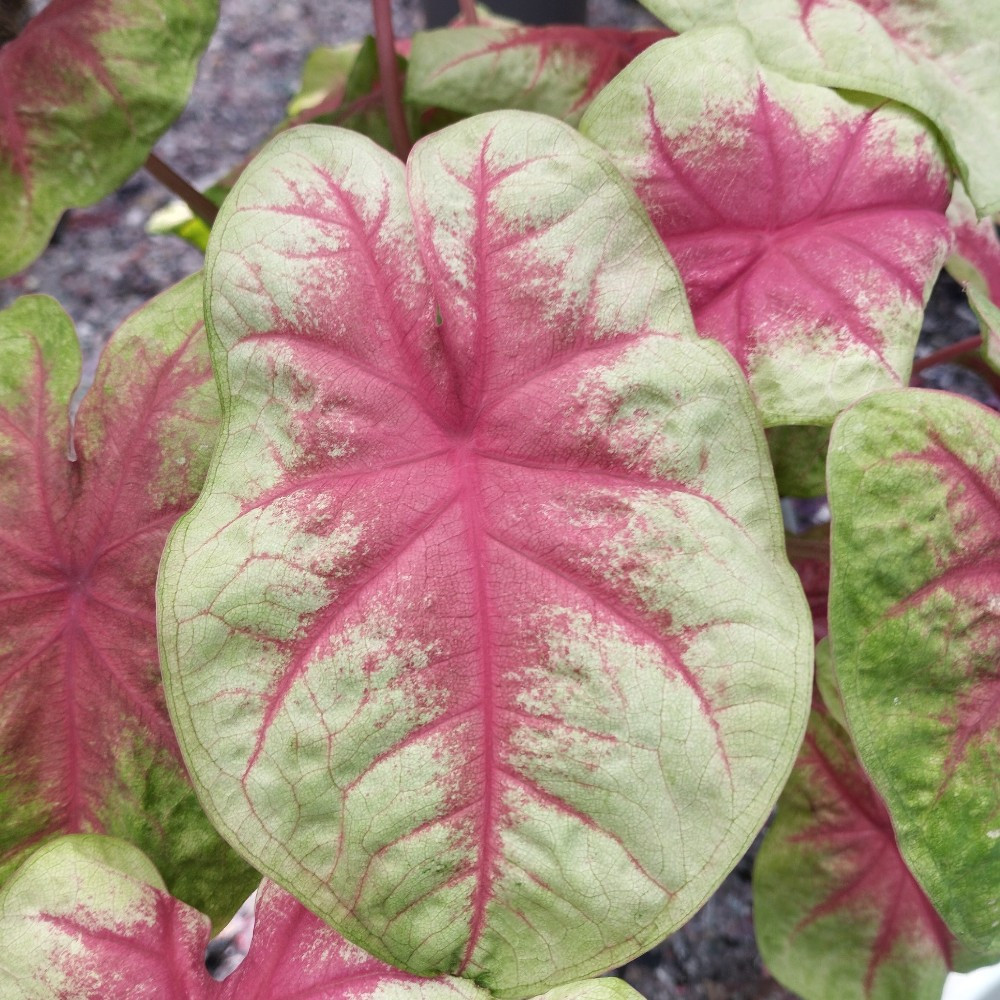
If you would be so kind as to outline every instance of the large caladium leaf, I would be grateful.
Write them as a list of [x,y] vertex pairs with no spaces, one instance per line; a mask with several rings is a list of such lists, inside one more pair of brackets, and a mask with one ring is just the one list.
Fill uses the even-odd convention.
[[122,325],[104,355],[94,388],[83,401],[74,430],[75,461],[70,461],[69,401],[80,373],[80,354],[71,321],[51,298],[27,296],[0,314],[0,877],[10,872],[26,849],[60,833],[106,831],[135,842],[153,857],[174,892],[220,919],[252,888],[254,876],[219,839],[199,807],[179,755],[161,694],[154,622],[154,588],[160,552],[168,530],[198,494],[218,430],[219,410],[203,331],[200,276],[194,276],[158,298]]
[[818,710],[812,715],[800,757],[781,797],[775,821],[764,839],[754,870],[754,920],[761,953],[769,969],[788,988],[810,1000],[939,1000],[947,972],[954,966],[959,947],[904,862],[897,848],[889,815],[856,758],[847,735],[828,713]]
[[418,33],[414,36],[406,85],[407,98],[428,105],[435,105],[470,114],[504,108],[516,108],[549,114],[575,124],[598,91],[641,51],[672,32],[660,29],[630,31],[569,25],[535,27],[458,27]]
[[699,332],[723,342],[745,370],[766,424],[829,424],[840,409],[875,388],[906,384],[925,303],[948,248],[948,176],[936,142],[913,115],[898,106],[853,102],[826,88],[793,81],[759,64],[746,34],[738,29],[713,29],[662,41],[638,57],[599,95],[581,122],[582,131],[606,147],[635,186],[683,277]]
[[[109,837],[80,835],[61,838],[32,855],[0,893],[0,937],[6,945],[0,959],[0,997],[21,1000],[100,1000],[137,997],[159,1000],[299,1000],[310,997],[340,1000],[488,1000],[489,995],[468,981],[449,977],[422,979],[384,964],[349,943],[291,896],[266,879],[257,893],[254,937],[248,957],[223,983],[215,982],[206,972],[204,956],[209,934],[209,919],[169,895],[153,864],[131,844]],[[638,1000],[638,995],[620,979],[568,983],[538,1000]]]
[[952,930],[972,947],[991,951],[1000,945],[1000,621],[996,555],[1000,537],[1000,417],[976,403],[947,394],[916,389],[874,394],[843,415],[833,428],[829,464],[834,572],[830,600],[830,625],[836,666],[851,728],[862,761],[889,807],[904,856]]
[[198,59],[214,28],[218,0],[53,0],[0,50],[0,277],[23,268],[42,251],[61,213],[68,207],[91,204],[115,188],[142,164],[154,142],[183,108],[194,79]]
[[915,109],[932,121],[947,142],[956,166],[981,216],[1000,211],[1000,6],[993,0],[643,0],[644,5],[677,31],[699,26],[738,23],[753,35],[756,50],[765,63],[799,80],[890,98]]
[[719,345],[694,338],[677,274],[627,186],[602,151],[554,118],[515,112],[471,118],[417,144],[407,167],[353,132],[304,127],[277,139],[245,173],[224,206],[206,258],[209,319],[225,414],[225,432],[200,502],[169,540],[160,577],[160,626],[166,685],[186,757],[220,828],[250,858],[367,950],[418,973],[460,973],[505,996],[526,996],[617,964],[661,938],[698,906],[742,852],[778,794],[802,732],[809,689],[810,631],[802,594],[784,558],[780,516],[762,435],[743,378]]

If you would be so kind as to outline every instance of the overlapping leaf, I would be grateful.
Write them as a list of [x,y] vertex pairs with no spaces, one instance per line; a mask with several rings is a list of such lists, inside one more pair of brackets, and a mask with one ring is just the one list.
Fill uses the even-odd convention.
[[598,91],[641,51],[672,32],[654,29],[634,31],[566,25],[539,27],[459,27],[419,33],[413,39],[406,89],[408,99],[469,114],[505,108],[542,112],[575,124]]
[[200,502],[170,538],[161,572],[160,623],[166,685],[184,750],[216,820],[249,857],[360,945],[417,973],[458,972],[505,996],[527,996],[631,958],[690,915],[742,853],[783,783],[805,722],[811,643],[803,596],[783,556],[781,524],[764,442],[743,379],[720,346],[694,338],[677,275],[626,185],[599,149],[553,118],[516,112],[476,117],[417,144],[407,170],[374,145],[346,131],[305,127],[272,142],[228,198],[207,255],[210,322],[226,414],[224,438]]
[[693,32],[659,43],[636,59],[599,95],[580,123],[583,131],[608,149],[635,186],[683,277],[699,332],[723,342],[745,370],[766,424],[829,424],[840,409],[870,390],[903,384],[908,376],[924,305],[948,247],[948,175],[935,142],[919,121],[899,106],[850,101],[826,88],[795,82],[758,64],[747,35],[737,28]]
[[779,493],[783,497],[812,498],[826,496],[826,458],[830,430],[829,426],[807,426],[783,425],[769,428],[766,434]]
[[[11,945],[0,957],[0,999],[7,1000],[103,1000],[142,997],[151,1000],[320,1000],[486,1000],[488,994],[464,980],[446,977],[422,979],[386,965],[352,945],[275,884],[266,880],[257,892],[254,937],[246,959],[224,982],[216,982],[206,972],[204,956],[209,934],[209,920],[169,895],[153,864],[133,846],[113,838],[81,835],[62,838],[32,855],[0,894],[0,938]],[[637,994],[620,979],[569,983],[538,1000],[636,1000]]]
[[862,760],[888,806],[907,862],[952,930],[971,947],[986,951],[1000,946],[1000,605],[997,595],[1000,590],[1000,417],[976,403],[943,393],[907,390],[875,394],[845,413],[833,429],[829,465],[834,571],[831,593],[830,624],[836,666],[852,732]]
[[23,32],[0,49],[0,277],[25,267],[44,247],[61,213],[68,207],[91,204],[115,188],[143,162],[156,139],[182,110],[193,82],[199,56],[210,38],[217,14],[217,0],[53,0],[26,25]]
[[953,251],[946,262],[947,270],[965,286],[970,304],[979,319],[983,338],[983,355],[995,371],[1000,371],[1000,236],[993,218],[978,220],[973,206],[961,185],[956,185],[948,212],[948,217],[954,237]]
[[788,988],[810,1000],[939,1000],[946,975],[957,957],[958,945],[906,866],[896,846],[888,813],[855,757],[848,736],[830,715],[819,709],[812,715],[802,751],[779,803],[776,820],[768,832],[756,861],[754,875],[754,921],[761,953],[770,970]]
[[27,296],[0,314],[0,872],[8,875],[26,849],[63,832],[109,832],[138,844],[153,857],[176,894],[220,918],[248,893],[254,876],[222,843],[199,807],[181,761],[161,694],[154,622],[154,589],[161,548],[171,525],[198,495],[218,429],[219,409],[203,332],[200,276],[194,276],[152,302],[118,330],[101,363],[95,386],[82,403],[74,430],[75,460],[70,462],[69,401],[80,373],[80,355],[71,321],[51,298]]
[[916,110],[933,122],[947,143],[956,166],[981,216],[1000,211],[1000,6],[993,0],[668,0],[643,0],[644,5],[677,31],[699,26],[739,23],[753,36],[755,48],[764,63],[799,80],[891,98]]

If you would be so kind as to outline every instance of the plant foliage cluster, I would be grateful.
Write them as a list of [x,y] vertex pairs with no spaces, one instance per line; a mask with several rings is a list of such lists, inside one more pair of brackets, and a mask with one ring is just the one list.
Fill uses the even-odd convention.
[[[75,419],[68,413],[81,361],[73,324],[52,298],[25,295],[0,316],[0,997],[477,997],[628,1000],[623,981],[591,978],[636,956],[688,920],[736,863],[778,804],[753,875],[758,943],[773,974],[808,1000],[938,998],[946,974],[1000,957],[1000,417],[976,402],[921,387],[921,371],[947,356],[996,382],[1000,305],[1000,7],[992,0],[642,0],[665,27],[643,32],[518,25],[464,2],[453,26],[396,41],[387,2],[373,0],[376,37],[314,52],[275,138],[203,195],[149,154],[183,106],[218,13],[212,0],[53,0],[0,47],[0,273],[13,274],[42,252],[62,211],[99,199],[144,163],[188,202],[151,223],[206,248],[205,268],[153,300],[117,330]],[[983,335],[915,365],[914,349],[929,291],[943,266],[963,281]],[[203,969],[206,940],[263,876],[248,959],[221,984]],[[786,533],[780,501],[827,496],[831,522]]]

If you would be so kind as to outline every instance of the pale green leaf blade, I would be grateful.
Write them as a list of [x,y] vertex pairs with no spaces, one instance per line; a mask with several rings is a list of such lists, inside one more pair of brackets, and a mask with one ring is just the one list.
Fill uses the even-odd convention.
[[622,979],[613,977],[604,977],[597,979],[583,980],[570,983],[554,988],[539,996],[536,1000],[637,1000],[641,995]]

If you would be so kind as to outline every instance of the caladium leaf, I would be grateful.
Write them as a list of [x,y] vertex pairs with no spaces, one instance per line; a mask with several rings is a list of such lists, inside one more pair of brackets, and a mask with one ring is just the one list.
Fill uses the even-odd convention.
[[766,434],[779,493],[782,497],[812,498],[826,495],[826,458],[830,430],[828,426],[803,426],[785,425],[769,428]]
[[219,411],[203,329],[200,276],[191,277],[149,304],[123,324],[105,352],[94,387],[81,405],[73,434],[76,459],[70,462],[69,401],[80,373],[80,355],[71,321],[51,298],[26,296],[0,314],[0,876],[10,873],[26,849],[63,832],[109,832],[135,842],[152,856],[175,893],[221,919],[249,892],[256,877],[219,839],[199,806],[183,766],[162,698],[154,622],[154,587],[161,548],[172,523],[192,503],[201,486],[218,429]]
[[0,938],[5,942],[0,958],[0,996],[14,1000],[93,1000],[128,997],[197,999],[206,995],[204,953],[210,934],[210,919],[170,895],[154,865],[137,847],[116,838],[93,835],[63,836],[33,852],[0,891]]
[[638,57],[600,94],[582,120],[581,130],[607,148],[635,186],[683,277],[699,332],[725,344],[746,372],[766,424],[829,424],[839,410],[874,388],[906,384],[926,299],[948,249],[948,174],[935,141],[914,116],[898,106],[850,101],[826,88],[793,81],[759,64],[746,34],[738,29],[712,29],[662,41]]
[[513,112],[478,116],[418,143],[407,166],[354,133],[306,126],[276,139],[245,173],[224,206],[207,253],[208,315],[226,425],[202,498],[168,541],[160,579],[160,627],[166,686],[185,755],[216,822],[245,854],[365,949],[417,973],[457,972],[504,996],[527,996],[631,958],[689,916],[741,855],[780,789],[805,724],[811,648],[807,609],[783,553],[781,523],[765,445],[743,378],[719,345],[694,338],[677,274],[627,186],[601,150],[552,117]]
[[[422,979],[382,963],[348,942],[286,892],[266,879],[257,893],[254,936],[248,956],[224,982],[215,982],[206,971],[204,957],[209,934],[209,919],[170,896],[154,866],[136,847],[117,839],[92,835],[64,836],[33,854],[0,893],[0,938],[8,945],[0,959],[0,996],[28,1000],[100,1000],[139,996],[153,1000],[366,1000],[488,1000],[489,995],[466,980],[448,977]],[[605,979],[568,984],[553,990],[538,1000],[638,1000],[638,994],[620,979]]]
[[673,33],[659,28],[635,31],[568,25],[536,27],[464,27],[417,33],[414,37],[406,85],[407,99],[471,114],[504,108],[514,108],[545,113],[575,124],[598,91],[644,48]]
[[753,36],[755,47],[764,63],[799,80],[886,97],[911,107],[932,121],[947,142],[953,160],[981,216],[1000,211],[1000,5],[990,0],[723,0],[642,0],[645,6],[677,31],[697,26],[738,23]]
[[194,79],[198,58],[209,40],[217,15],[217,0],[53,0],[26,25],[23,32],[0,49],[0,277],[22,269],[42,251],[61,213],[69,207],[89,205],[114,189],[141,165],[156,140],[183,108]]
[[950,274],[964,285],[972,308],[980,322],[983,339],[983,356],[995,371],[1000,371],[1000,236],[993,218],[978,220],[973,206],[961,185],[957,184],[947,213],[954,237],[954,247],[945,265]]
[[762,845],[754,869],[754,921],[761,954],[769,969],[786,987],[809,1000],[940,1000],[943,984],[958,949],[951,934],[908,869],[896,845],[889,815],[857,760],[848,736],[829,713],[816,710],[811,717],[802,751],[778,805],[777,816]]
[[834,427],[829,460],[834,571],[830,604],[830,625],[835,661],[850,725],[861,759],[890,810],[904,857],[951,929],[972,948],[985,951],[1000,946],[1000,740],[997,573],[1000,491],[1000,417],[974,401],[922,389],[874,394],[844,414]]

